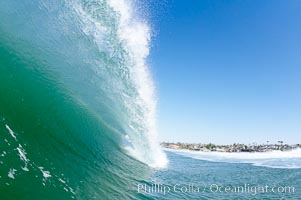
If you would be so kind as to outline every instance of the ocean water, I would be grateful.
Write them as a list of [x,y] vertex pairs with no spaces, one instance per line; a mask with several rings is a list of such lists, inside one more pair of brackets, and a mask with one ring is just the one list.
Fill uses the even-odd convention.
[[[162,170],[154,171],[150,179],[150,184],[146,186],[141,185],[139,190],[151,196],[155,199],[234,199],[300,199],[301,195],[301,167],[300,163],[301,159],[301,154],[292,158],[283,158],[282,155],[278,156],[272,155],[259,159],[260,155],[255,155],[251,153],[242,153],[238,155],[228,153],[228,159],[225,154],[217,155],[206,152],[206,156],[202,153],[184,151],[167,151],[169,162],[168,168]],[[258,166],[254,164],[258,162],[263,163],[270,163],[263,166]],[[138,187],[136,184],[135,191],[138,191]],[[250,161],[250,157],[254,157],[254,160]],[[294,168],[290,167],[294,161]],[[273,164],[278,163],[277,168]],[[249,158],[249,162],[244,161]],[[220,157],[224,157],[222,161]]]
[[[254,166],[258,161],[247,162],[243,159],[221,160],[224,156],[198,155],[188,152],[165,152],[158,146],[156,126],[156,102],[155,89],[147,63],[151,36],[149,25],[138,8],[143,8],[138,1],[120,0],[35,0],[29,1],[1,0],[0,5],[0,199],[115,199],[119,200],[134,199],[212,199],[256,198],[275,199],[284,198],[298,199],[300,187],[300,160],[297,156],[282,160],[278,158],[271,163],[261,163],[262,166]],[[180,184],[196,184],[200,187],[211,184],[290,184],[296,188],[296,193],[275,193],[252,195],[215,193],[205,190],[201,192],[179,192],[178,188],[165,194],[161,191],[146,190],[157,183],[165,188]]]
[[5,0],[0,2],[0,156],[0,199],[132,199],[140,196],[124,189],[126,185],[146,179],[151,168],[159,168],[166,165],[167,160],[156,139],[156,122],[155,118],[156,100],[153,83],[146,60],[149,53],[150,33],[149,27],[145,21],[136,11],[134,3],[126,0],[41,0],[25,1]]

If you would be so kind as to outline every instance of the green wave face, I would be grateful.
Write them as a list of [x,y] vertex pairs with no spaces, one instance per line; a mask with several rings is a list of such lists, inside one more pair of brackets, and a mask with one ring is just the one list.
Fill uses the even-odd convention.
[[[160,166],[165,163],[165,156],[156,145],[154,116],[155,106],[152,83],[145,61],[148,51],[148,28],[145,24],[132,21],[130,6],[113,1],[47,1],[27,1],[21,2],[5,0],[0,2],[0,144],[0,199],[125,199],[144,198],[126,190],[127,186],[143,180],[148,176],[149,166]],[[141,40],[132,40],[133,33],[141,34],[133,36]]]

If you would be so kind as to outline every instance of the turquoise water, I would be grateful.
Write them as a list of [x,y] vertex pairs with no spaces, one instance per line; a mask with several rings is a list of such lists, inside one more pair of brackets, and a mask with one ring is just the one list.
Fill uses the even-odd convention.
[[[287,198],[298,199],[300,184],[300,159],[295,156],[287,160],[278,158],[268,163],[261,163],[265,167],[260,167],[241,159],[232,160],[212,158],[210,163],[208,158],[180,152],[164,152],[157,143],[156,118],[156,101],[154,85],[147,63],[150,43],[150,29],[142,15],[138,13],[135,2],[119,0],[39,0],[25,1],[5,0],[0,2],[0,199],[7,199],[179,199],[242,199],[259,198],[272,199]],[[215,193],[208,191],[209,184],[230,184],[288,184],[295,187],[296,192],[290,194],[286,193],[251,194]],[[173,188],[177,184],[184,185],[195,184],[201,189],[206,186],[204,192],[186,192],[172,191],[168,193],[142,191],[143,185],[150,187],[156,183]]]

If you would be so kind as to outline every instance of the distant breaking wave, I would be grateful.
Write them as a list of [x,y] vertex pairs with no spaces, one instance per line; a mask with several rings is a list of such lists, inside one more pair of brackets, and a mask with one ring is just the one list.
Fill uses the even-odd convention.
[[248,163],[253,165],[258,166],[273,168],[301,168],[301,149],[297,149],[289,151],[279,151],[247,153],[248,152],[235,152],[231,153],[225,152],[206,152],[183,150],[172,150],[168,149],[168,151],[171,151],[181,155],[189,157],[195,159],[204,160],[214,162],[240,163]]

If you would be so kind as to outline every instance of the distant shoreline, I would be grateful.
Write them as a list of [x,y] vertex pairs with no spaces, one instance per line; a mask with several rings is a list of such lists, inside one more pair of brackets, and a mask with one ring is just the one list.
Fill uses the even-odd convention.
[[291,145],[285,144],[284,145],[282,141],[279,141],[278,144],[248,144],[250,145],[236,143],[229,145],[216,145],[211,143],[207,144],[197,143],[181,143],[179,142],[175,143],[163,142],[162,141],[161,146],[168,149],[179,150],[189,150],[193,151],[210,152],[230,152],[228,153],[235,152],[266,152],[278,150],[279,151],[288,151],[296,149],[301,148],[301,144],[297,144]]

